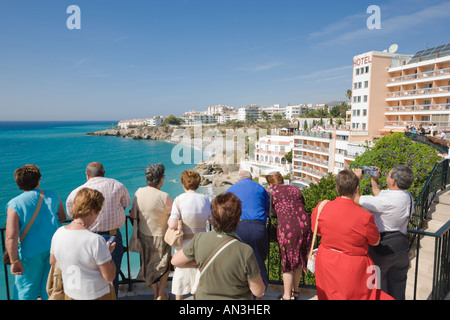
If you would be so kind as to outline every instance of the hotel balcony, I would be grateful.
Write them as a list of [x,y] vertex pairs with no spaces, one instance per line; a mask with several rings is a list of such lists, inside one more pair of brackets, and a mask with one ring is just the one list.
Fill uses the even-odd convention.
[[323,153],[327,155],[329,154],[329,148],[325,147],[316,146],[312,145],[299,143],[295,143],[294,145],[294,149],[301,149],[310,152],[319,152]]
[[309,156],[301,155],[299,155],[295,157],[295,160],[303,160],[313,165],[317,165],[321,166],[325,168],[328,168],[329,162],[328,160],[325,160]]
[[432,120],[434,121],[385,121],[384,125],[384,129],[388,130],[391,129],[402,129],[400,130],[396,130],[397,132],[402,130],[403,132],[407,125],[413,124],[417,127],[420,123],[426,129],[428,129],[430,122],[435,123],[436,123],[438,129],[441,130],[450,130],[450,125],[449,121],[436,121]]
[[388,115],[395,115],[415,113],[424,113],[429,114],[430,112],[428,111],[441,111],[439,112],[440,114],[443,110],[444,111],[450,112],[450,103],[446,103],[442,104],[435,104],[417,105],[399,106],[395,106],[385,107],[385,114]]
[[426,97],[435,96],[433,97],[444,96],[450,96],[450,86],[442,86],[440,87],[422,88],[410,90],[398,91],[388,93],[387,96],[386,101],[390,101],[406,99],[413,99],[411,98],[417,99],[421,96]]
[[321,132],[303,131],[295,131],[294,134],[296,136],[301,136],[308,137],[325,139],[330,140],[332,139],[332,133],[330,132]]
[[328,172],[326,172],[308,167],[303,166],[299,165],[293,165],[293,171],[298,171],[314,177],[318,179],[320,179],[326,176],[327,176]]
[[427,82],[433,80],[439,80],[447,78],[450,78],[450,68],[444,68],[446,69],[433,70],[420,73],[417,73],[390,78],[388,81],[388,87],[403,84],[423,82]]

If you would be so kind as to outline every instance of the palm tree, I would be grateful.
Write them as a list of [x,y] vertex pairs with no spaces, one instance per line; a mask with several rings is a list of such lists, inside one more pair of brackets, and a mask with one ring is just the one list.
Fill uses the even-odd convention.
[[352,90],[348,89],[346,93],[346,97],[350,100],[348,101],[351,102],[352,94]]

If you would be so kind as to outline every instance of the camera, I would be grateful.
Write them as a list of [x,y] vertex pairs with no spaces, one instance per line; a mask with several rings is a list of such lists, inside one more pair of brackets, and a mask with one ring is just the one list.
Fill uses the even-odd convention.
[[372,177],[377,177],[379,176],[379,172],[378,172],[377,168],[369,166],[363,166],[362,171],[363,175],[367,175],[366,174]]

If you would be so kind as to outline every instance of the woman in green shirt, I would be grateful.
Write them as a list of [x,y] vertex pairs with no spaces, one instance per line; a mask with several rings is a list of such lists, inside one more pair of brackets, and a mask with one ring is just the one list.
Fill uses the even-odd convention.
[[[200,278],[194,299],[203,300],[243,300],[252,299],[252,295],[259,298],[264,294],[265,288],[253,250],[250,246],[240,241],[235,241],[218,254]],[[239,240],[235,232],[241,216],[241,203],[238,197],[232,193],[226,193],[218,196],[213,200],[211,207],[214,231],[209,232],[197,233],[191,241],[173,256],[172,263],[175,267],[181,268],[202,266],[207,261],[220,245],[233,238]]]

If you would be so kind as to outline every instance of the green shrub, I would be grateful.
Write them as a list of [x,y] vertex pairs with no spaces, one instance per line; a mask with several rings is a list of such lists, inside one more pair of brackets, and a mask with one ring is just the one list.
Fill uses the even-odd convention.
[[[411,168],[415,176],[415,180],[408,190],[416,200],[432,169],[438,159],[437,152],[433,147],[405,138],[402,133],[393,133],[379,140],[375,146],[358,157],[351,163],[350,168],[361,168],[365,165],[378,167],[380,170],[380,177],[378,181],[382,190],[387,189],[386,180],[386,176],[395,164],[404,164]],[[364,175],[360,185],[360,191],[362,195],[372,194],[370,178]]]

